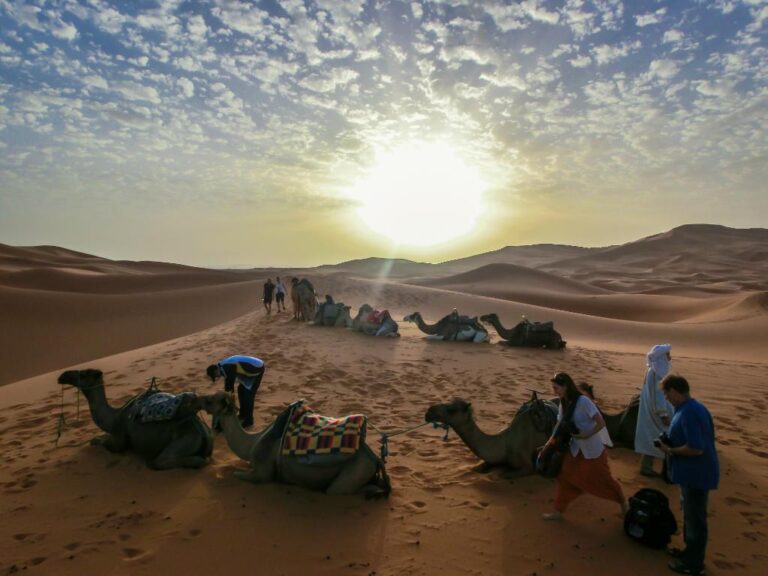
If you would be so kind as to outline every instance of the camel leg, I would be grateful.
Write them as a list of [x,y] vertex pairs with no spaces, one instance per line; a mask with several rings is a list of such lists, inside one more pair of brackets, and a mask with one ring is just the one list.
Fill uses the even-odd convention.
[[169,443],[157,457],[152,461],[148,463],[151,468],[157,470],[163,470],[175,468],[200,468],[204,466],[208,463],[207,459],[199,455],[201,446],[200,443],[200,437],[196,435],[188,434]]
[[[356,457],[346,462],[339,473],[326,490],[326,493],[333,495],[340,495],[353,494],[361,491],[365,491],[367,485],[371,482],[377,471],[377,462],[374,458],[373,454],[367,454],[361,449],[356,456]],[[380,491],[381,489],[371,484],[371,491]]]
[[272,482],[274,479],[274,466],[271,461],[263,464],[254,464],[249,470],[237,470],[233,473],[235,477],[241,480],[256,484],[260,484]]

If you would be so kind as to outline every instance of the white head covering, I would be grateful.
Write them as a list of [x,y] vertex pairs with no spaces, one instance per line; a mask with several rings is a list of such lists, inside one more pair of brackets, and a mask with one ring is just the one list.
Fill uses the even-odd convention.
[[654,345],[647,355],[647,366],[652,369],[659,379],[663,378],[669,372],[670,366],[670,362],[667,357],[667,355],[671,350],[671,344],[660,344],[658,345]]

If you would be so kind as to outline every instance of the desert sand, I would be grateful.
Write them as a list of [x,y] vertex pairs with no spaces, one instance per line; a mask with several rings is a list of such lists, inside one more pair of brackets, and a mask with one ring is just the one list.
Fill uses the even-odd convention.
[[[722,474],[720,489],[712,493],[707,572],[713,575],[763,574],[767,565],[768,463],[765,386],[768,340],[767,234],[766,230],[734,231],[720,227],[685,227],[626,245],[604,249],[550,246],[513,248],[439,265],[368,260],[309,270],[216,271],[159,263],[118,262],[52,247],[0,247],[0,442],[4,458],[0,463],[0,574],[210,574],[214,573],[394,575],[421,574],[545,575],[666,574],[667,557],[628,540],[613,504],[586,496],[574,503],[563,523],[553,525],[539,519],[550,508],[556,484],[540,477],[508,478],[500,468],[484,474],[474,470],[479,461],[455,435],[425,427],[390,440],[387,464],[394,490],[387,501],[366,501],[359,496],[333,497],[283,485],[254,486],[232,478],[234,470],[245,466],[217,435],[211,464],[202,470],[151,471],[133,454],[111,454],[87,443],[98,432],[81,397],[55,383],[60,371],[93,366],[104,371],[108,398],[116,405],[145,388],[148,377],[157,376],[164,391],[214,392],[204,373],[207,364],[236,352],[263,357],[268,369],[256,398],[256,429],[265,426],[290,402],[301,397],[320,412],[332,415],[363,412],[378,429],[394,431],[420,424],[429,405],[459,397],[472,402],[479,426],[490,433],[504,428],[532,389],[550,397],[549,377],[561,369],[595,386],[598,401],[607,412],[617,412],[642,386],[646,351],[655,343],[672,342],[674,370],[688,377],[695,397],[707,404],[716,422]],[[328,293],[355,308],[366,302],[389,309],[397,320],[417,309],[431,323],[455,307],[465,314],[496,312],[508,327],[524,315],[533,320],[552,320],[569,345],[563,352],[503,346],[493,328],[491,344],[429,343],[413,324],[400,323],[401,339],[376,339],[342,329],[321,328],[293,321],[290,312],[267,316],[258,301],[264,278],[297,274],[311,278],[320,296]],[[627,496],[648,485],[666,492],[680,521],[677,488],[639,475],[638,457],[630,450],[611,449],[610,463]],[[56,447],[54,443],[61,411],[69,423]],[[369,443],[377,447],[377,435],[370,429]]]

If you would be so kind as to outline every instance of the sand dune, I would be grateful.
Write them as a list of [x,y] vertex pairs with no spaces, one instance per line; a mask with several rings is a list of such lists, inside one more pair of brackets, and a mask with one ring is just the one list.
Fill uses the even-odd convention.
[[576,295],[592,295],[605,294],[609,291],[550,273],[526,267],[509,264],[489,264],[476,269],[456,275],[434,279],[428,279],[415,283],[423,285],[474,293],[473,289],[481,289],[485,286],[493,286],[496,290],[503,289],[514,292],[518,286],[522,292],[539,293],[545,292],[564,293]]
[[[333,497],[279,485],[254,486],[233,479],[233,470],[245,466],[217,436],[211,465],[200,471],[151,472],[131,454],[111,454],[87,443],[98,432],[82,404],[79,421],[75,392],[66,390],[63,411],[68,422],[58,449],[54,444],[62,401],[55,376],[66,367],[96,366],[105,372],[108,398],[117,405],[145,387],[147,377],[158,376],[165,391],[213,391],[203,372],[208,363],[231,353],[252,353],[265,359],[268,369],[257,398],[256,427],[266,425],[290,402],[301,397],[326,415],[365,412],[378,430],[395,431],[416,426],[430,404],[460,396],[470,400],[480,427],[489,433],[506,426],[531,389],[549,395],[548,378],[561,369],[595,385],[599,401],[608,412],[620,409],[641,385],[646,352],[653,343],[672,342],[674,369],[690,378],[695,395],[713,410],[723,473],[721,488],[712,494],[708,573],[715,576],[763,574],[768,537],[760,528],[768,512],[768,488],[764,390],[768,343],[768,294],[758,273],[763,244],[760,235],[734,250],[712,247],[712,255],[661,254],[649,270],[655,252],[645,244],[601,261],[600,250],[576,256],[591,261],[523,266],[504,262],[449,274],[432,267],[432,277],[410,278],[416,268],[400,262],[402,276],[377,274],[383,262],[372,259],[354,271],[333,268],[319,270],[219,271],[155,263],[118,262],[53,247],[23,248],[0,246],[0,384],[0,475],[0,539],[0,573],[61,574],[204,574],[224,570],[254,570],[268,574],[432,575],[587,574],[618,572],[630,576],[665,573],[666,556],[639,547],[624,536],[614,505],[585,496],[574,504],[566,522],[554,526],[539,519],[551,505],[554,483],[537,477],[509,479],[501,469],[484,475],[474,470],[478,460],[457,437],[427,427],[390,439],[388,466],[394,489],[388,502],[367,502],[355,497]],[[397,319],[418,309],[431,323],[455,308],[468,315],[496,312],[506,326],[525,316],[534,320],[553,320],[569,346],[559,353],[502,346],[491,328],[494,345],[428,342],[413,324],[401,323],[402,338],[381,340],[340,329],[315,327],[290,320],[290,314],[265,315],[258,300],[265,275],[309,275],[320,295],[327,293],[355,308],[365,302],[390,310]],[[610,463],[627,496],[650,483],[678,502],[678,489],[640,477],[635,453],[619,449],[610,452]],[[726,245],[730,240],[708,229],[688,231]],[[650,241],[688,246],[677,234]],[[378,436],[369,432],[369,443],[376,449]],[[553,540],[564,554],[552,555]]]

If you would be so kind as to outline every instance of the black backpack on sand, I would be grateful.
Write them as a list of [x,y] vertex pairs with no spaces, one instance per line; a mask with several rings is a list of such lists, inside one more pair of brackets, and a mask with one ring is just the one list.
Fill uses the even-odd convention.
[[671,535],[677,531],[677,522],[669,507],[668,499],[663,493],[655,489],[645,488],[640,490],[629,499],[630,506],[624,520],[624,531],[632,539],[652,548],[662,548],[668,545],[671,539]]

